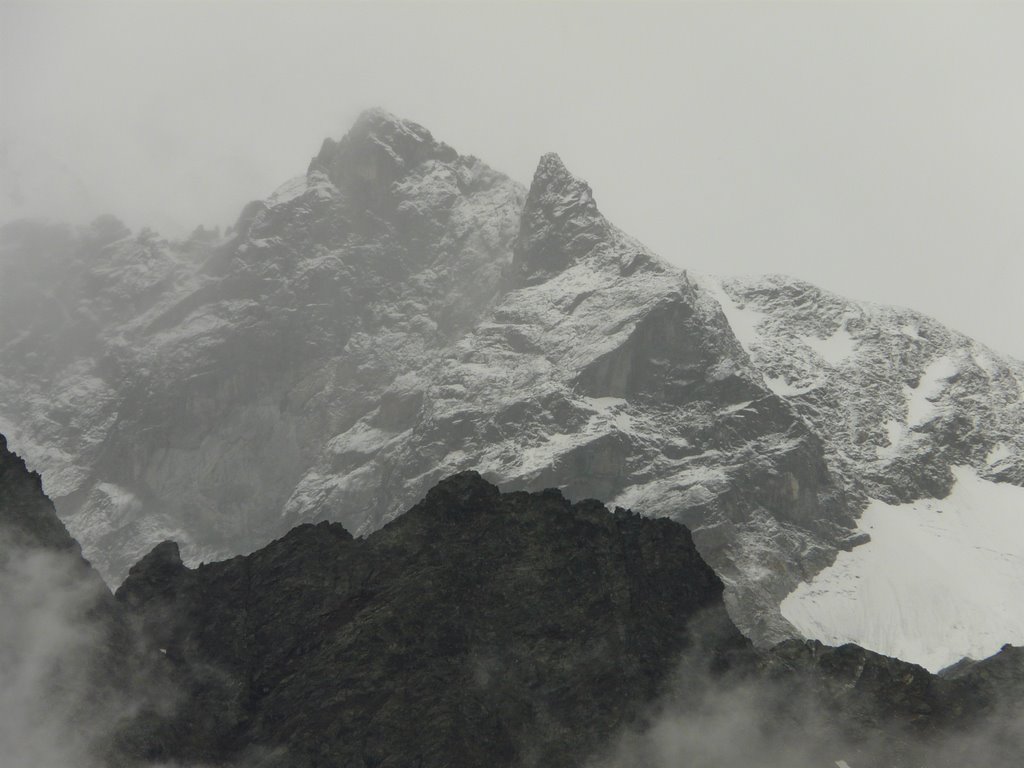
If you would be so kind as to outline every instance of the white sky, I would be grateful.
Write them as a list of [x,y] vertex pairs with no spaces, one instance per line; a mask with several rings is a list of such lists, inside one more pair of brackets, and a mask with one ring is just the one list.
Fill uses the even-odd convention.
[[601,209],[616,223],[680,266],[721,273],[787,272],[850,296],[919,308],[1003,351],[1024,356],[1024,4],[673,3],[410,3],[190,2],[170,0],[17,4],[0,0],[0,207],[0,219],[25,212],[79,220],[110,211],[136,227],[147,223],[168,234],[234,221],[243,204],[304,170],[325,136],[341,137],[362,108],[378,105],[425,125],[439,138],[528,184],[540,154],[557,150],[572,172],[590,181]]

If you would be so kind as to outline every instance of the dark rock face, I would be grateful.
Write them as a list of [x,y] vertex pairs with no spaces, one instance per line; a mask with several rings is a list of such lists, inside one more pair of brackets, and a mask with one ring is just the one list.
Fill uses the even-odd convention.
[[[151,643],[163,649],[184,695],[175,714],[134,724],[134,734],[149,759],[282,766],[622,766],[732,765],[740,743],[771,768],[824,764],[843,758],[859,768],[978,765],[999,768],[1014,766],[1024,739],[1014,715],[1024,708],[1024,667],[1018,648],[936,677],[922,668],[849,645],[833,649],[814,642],[791,641],[759,653],[740,635],[725,613],[721,583],[696,552],[687,529],[665,519],[646,519],[620,509],[611,514],[595,500],[571,504],[557,491],[502,493],[473,472],[446,478],[409,512],[365,539],[355,540],[338,524],[303,525],[253,555],[186,570],[173,543],[165,542],[135,566],[116,596]],[[729,711],[708,716],[709,700]],[[690,722],[707,732],[687,737]]]
[[8,449],[6,437],[0,434],[0,525],[6,550],[18,547],[33,549],[42,549],[79,555],[80,551],[78,545],[58,518],[52,502],[43,493],[41,475],[28,470],[23,459]]
[[[354,540],[337,524],[303,525],[257,553],[190,571],[182,568],[171,545],[162,545],[134,568],[116,596],[184,671],[199,665],[217,671],[197,686],[180,720],[165,724],[166,758],[218,760],[233,757],[246,745],[288,749],[281,765],[452,765],[578,765],[616,729],[635,720],[646,703],[661,693],[679,654],[699,640],[712,665],[724,669],[749,646],[725,616],[720,581],[698,556],[687,530],[666,520],[647,520],[622,510],[610,515],[598,502],[569,503],[557,492],[503,494],[472,472],[444,480],[404,516],[363,540]],[[196,751],[192,724],[217,721],[221,740],[198,739],[208,752]]]
[[[722,582],[702,560],[684,526],[587,501],[572,504],[556,491],[501,493],[474,472],[449,477],[404,515],[365,539],[354,539],[337,523],[305,524],[254,554],[188,570],[174,542],[163,542],[135,565],[114,600],[59,526],[35,476],[0,442],[0,740],[5,768],[76,765],[91,768],[148,768],[170,764],[281,768],[316,766],[651,766],[729,766],[756,759],[769,768],[802,768],[844,759],[857,768],[1016,767],[1024,744],[1024,653],[1010,646],[989,660],[960,664],[935,677],[919,667],[856,648],[792,641],[765,652],[755,651],[725,613]],[[17,567],[24,553],[31,555],[32,569]]]

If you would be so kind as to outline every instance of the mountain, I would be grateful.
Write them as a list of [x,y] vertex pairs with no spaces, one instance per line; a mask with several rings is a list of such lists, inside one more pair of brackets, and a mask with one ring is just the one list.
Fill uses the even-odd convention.
[[994,768],[1015,765],[1024,739],[1018,715],[1024,703],[1024,654],[1009,646],[985,662],[963,662],[943,676],[848,645],[837,649],[795,640],[758,652],[730,621],[723,600],[723,583],[700,557],[685,527],[590,500],[571,504],[558,490],[503,493],[471,471],[444,479],[410,510],[371,535],[356,540],[338,523],[303,524],[253,554],[188,569],[175,542],[162,542],[133,567],[114,598],[79,554],[32,473],[0,442],[0,550],[3,620],[0,631],[0,739],[6,765],[153,768],[170,764],[304,768],[325,765],[515,766],[738,765],[752,757],[773,768],[820,765],[844,758],[869,768],[982,764]]
[[[905,323],[895,309],[859,326],[839,299],[806,287],[802,315],[791,282],[742,283],[689,274],[668,264],[603,218],[590,188],[552,155],[542,157],[529,190],[440,142],[418,125],[372,109],[339,141],[326,140],[304,175],[245,208],[230,234],[197,231],[189,240],[169,243],[146,231],[133,235],[108,217],[81,231],[26,221],[4,227],[0,263],[11,278],[0,286],[0,425],[41,472],[63,518],[91,561],[115,585],[153,544],[174,538],[189,565],[252,550],[297,524],[332,519],[360,537],[394,520],[444,476],[471,469],[506,487],[529,490],[558,487],[571,499],[594,497],[686,523],[702,555],[723,580],[728,610],[744,633],[762,645],[803,633],[836,642],[851,639],[937,667],[949,662],[912,642],[944,625],[937,619],[891,622],[915,614],[905,596],[847,619],[841,599],[870,568],[843,564],[888,539],[867,528],[879,507],[938,498],[968,466],[980,481],[1014,493],[1021,482],[1013,387],[1020,365],[986,351],[996,377],[946,399],[941,358],[957,359],[962,338],[923,318],[916,327],[933,336],[894,367],[891,343]],[[953,654],[987,655],[1005,642],[1021,642],[1022,611],[1014,605],[971,607],[988,617],[985,630],[942,635]],[[982,571],[1012,552],[982,548],[1016,524],[1011,508],[986,521],[984,538],[957,550]],[[963,589],[952,599],[923,580],[912,596],[915,605],[948,605],[954,614],[970,596]],[[933,527],[926,522],[904,529],[901,547],[914,550]],[[976,516],[977,503],[968,500],[962,528]],[[967,421],[977,425],[969,441],[959,438]],[[846,340],[856,354],[837,358]],[[921,462],[932,445],[941,456]],[[943,413],[918,424],[919,413]]]

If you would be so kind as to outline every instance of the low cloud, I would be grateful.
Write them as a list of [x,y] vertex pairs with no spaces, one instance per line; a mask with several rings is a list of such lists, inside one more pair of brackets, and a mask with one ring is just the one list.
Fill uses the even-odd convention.
[[795,675],[790,679],[767,679],[744,675],[719,677],[711,674],[698,658],[688,657],[680,665],[667,694],[650,709],[640,723],[625,729],[611,739],[609,747],[589,761],[586,768],[837,768],[1009,768],[1019,766],[1024,749],[1024,715],[1018,698],[997,702],[969,725],[943,726],[933,712],[919,713],[931,718],[934,727],[911,731],[907,723],[875,710],[880,725],[873,727],[862,719],[863,712],[848,689],[826,697],[820,687],[804,685]]
[[122,702],[103,700],[96,691],[98,653],[106,641],[105,628],[93,614],[104,598],[101,580],[83,578],[83,566],[76,556],[66,553],[5,547],[0,570],[0,746],[4,768],[29,768],[96,765],[93,749],[107,736],[108,726],[117,721],[123,712]]

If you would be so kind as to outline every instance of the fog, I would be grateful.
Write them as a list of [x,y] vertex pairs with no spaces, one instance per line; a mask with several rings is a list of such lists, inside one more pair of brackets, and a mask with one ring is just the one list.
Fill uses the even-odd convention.
[[97,684],[96,668],[108,640],[105,628],[92,613],[103,598],[101,580],[83,578],[81,565],[72,554],[15,547],[5,540],[0,543],[0,730],[0,743],[3,747],[2,763],[7,768],[39,768],[43,766],[94,766],[93,757],[118,722],[131,708],[131,702],[104,696]]
[[541,153],[554,150],[593,187],[600,205],[613,221],[680,266],[721,273],[786,272],[857,298],[913,306],[1006,352],[1024,357],[1021,248],[1024,199],[1024,98],[1017,81],[1024,64],[1019,38],[1024,7],[1013,4],[817,3],[352,3],[140,1],[55,3],[35,0],[0,4],[0,218],[31,214],[86,221],[103,212],[115,213],[135,229],[145,224],[171,236],[234,221],[243,205],[303,171],[325,136],[341,136],[363,108],[378,105],[428,126],[438,137],[527,183]]
[[[114,765],[141,768],[209,768],[198,763],[152,762],[121,756],[122,745],[130,744],[125,753],[148,752],[164,739],[158,728],[155,737],[146,728],[154,716],[171,717],[185,700],[179,684],[158,664],[138,628],[118,623],[107,588],[74,552],[27,547],[13,543],[0,528],[0,764],[5,768],[108,768]],[[256,768],[288,762],[285,751],[251,747],[238,759],[237,768]]]
[[877,725],[869,725],[871,693],[872,682],[851,681],[837,671],[821,685],[808,684],[799,672],[781,675],[712,674],[707,663],[711,656],[696,648],[683,656],[664,695],[639,718],[639,727],[629,726],[612,736],[607,747],[588,761],[585,768],[834,768],[891,768],[895,766],[920,766],[924,768],[1011,768],[1018,764],[1024,739],[1024,714],[1017,705],[998,703],[977,720],[952,726],[914,731],[897,713],[904,708],[897,704],[889,714],[876,709]]

